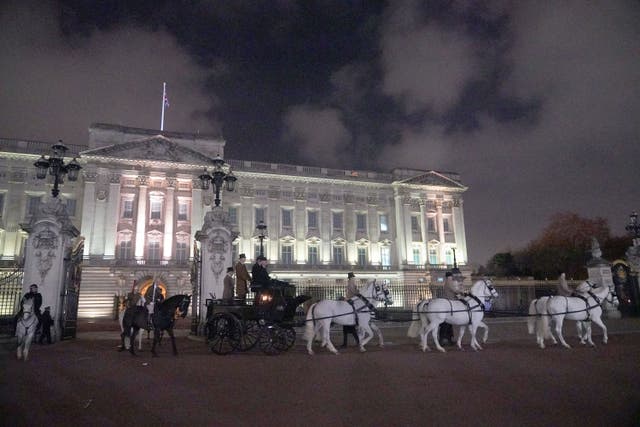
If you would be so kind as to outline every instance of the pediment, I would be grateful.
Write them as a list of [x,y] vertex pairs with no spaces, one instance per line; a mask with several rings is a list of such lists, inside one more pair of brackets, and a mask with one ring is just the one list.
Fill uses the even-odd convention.
[[211,164],[212,159],[192,149],[176,143],[161,135],[158,135],[153,137],[121,143],[95,149],[84,151],[80,153],[80,157],[108,158],[115,159],[138,160],[154,161],[191,164]]
[[399,181],[404,184],[421,185],[460,188],[464,190],[465,186],[461,184],[461,183],[435,171],[429,171],[425,173],[411,178]]

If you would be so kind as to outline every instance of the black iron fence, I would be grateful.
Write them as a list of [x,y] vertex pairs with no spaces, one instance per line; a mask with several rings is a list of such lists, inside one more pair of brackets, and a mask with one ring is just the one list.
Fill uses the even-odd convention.
[[13,327],[13,319],[15,315],[19,310],[20,299],[21,297],[23,281],[23,268],[2,268],[0,271],[0,334],[6,334],[10,333]]

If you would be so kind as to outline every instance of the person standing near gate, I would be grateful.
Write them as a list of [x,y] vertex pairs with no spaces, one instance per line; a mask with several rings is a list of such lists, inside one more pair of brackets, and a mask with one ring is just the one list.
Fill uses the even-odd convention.
[[239,255],[239,258],[235,265],[236,283],[236,293],[238,298],[244,303],[246,299],[246,295],[248,291],[248,285],[251,281],[251,277],[248,272],[247,268],[245,264],[246,258],[245,253]]
[[[359,291],[356,284],[355,274],[352,272],[348,272],[348,279],[345,296],[345,300],[349,300],[353,297],[359,294]],[[343,325],[343,341],[342,348],[347,348],[348,336],[350,333],[355,339],[357,345],[359,345],[359,337],[357,331],[356,325]]]
[[50,311],[50,307],[47,306],[44,312],[41,317],[41,334],[39,340],[39,344],[43,344],[43,342],[46,338],[48,344],[52,344],[51,333],[51,327],[53,326],[54,322],[51,316]]
[[222,298],[225,303],[231,303],[233,299],[234,295],[233,273],[234,269],[233,267],[228,267],[225,276],[223,280],[223,293]]

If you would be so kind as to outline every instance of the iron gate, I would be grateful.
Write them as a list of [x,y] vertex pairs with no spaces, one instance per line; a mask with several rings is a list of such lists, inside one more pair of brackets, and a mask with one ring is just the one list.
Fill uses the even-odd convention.
[[62,340],[75,338],[77,330],[78,306],[78,302],[80,289],[83,251],[84,243],[83,239],[79,239],[79,241],[72,249],[68,257],[64,261],[64,269],[65,273],[64,286],[62,293],[62,309],[60,315],[60,324],[62,329],[60,339]]
[[19,310],[19,306],[23,284],[23,267],[13,268],[4,268],[0,269],[0,334],[9,334],[13,333],[13,320],[16,314]]

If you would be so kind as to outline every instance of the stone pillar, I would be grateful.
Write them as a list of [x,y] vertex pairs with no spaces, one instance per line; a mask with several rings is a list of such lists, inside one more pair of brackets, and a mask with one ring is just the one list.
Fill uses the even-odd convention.
[[41,309],[43,313],[45,307],[49,306],[54,323],[52,334],[52,339],[56,341],[61,337],[62,328],[61,319],[63,304],[62,296],[65,289],[65,279],[64,262],[65,256],[72,247],[73,239],[79,236],[79,232],[71,222],[67,214],[65,205],[59,198],[49,198],[41,207],[28,224],[21,224],[22,228],[29,234],[26,244],[23,286],[23,294],[27,292],[31,284],[37,284],[43,300]]
[[[599,245],[596,239],[592,237],[592,258],[588,261],[587,266],[589,281],[596,284],[609,287],[611,294],[615,293],[615,288],[612,276],[611,267],[611,263],[601,258],[601,253]],[[608,301],[602,303],[604,315],[608,318],[620,318],[621,314],[617,306],[615,306]]]
[[104,239],[104,248],[103,253],[105,259],[111,259],[115,258],[117,235],[117,226],[120,216],[120,191],[121,187],[120,180],[120,175],[114,174],[109,176],[110,182],[108,200],[106,206],[106,211]]
[[147,176],[139,176],[138,199],[138,204],[135,239],[134,254],[135,258],[139,260],[144,258],[145,250],[146,234],[147,214]]
[[173,237],[174,239],[174,206],[175,202],[174,191],[176,183],[176,179],[172,177],[167,178],[168,184],[166,192],[164,222],[164,230],[163,253],[162,260],[169,261],[172,257],[172,252],[174,244]]
[[227,267],[233,267],[232,251],[231,244],[239,233],[232,231],[232,226],[229,221],[228,213],[219,206],[206,213],[202,229],[196,233],[196,240],[200,241],[201,253],[201,287],[202,291],[199,323],[201,332],[206,322],[206,299],[222,299],[223,287],[223,281]]

